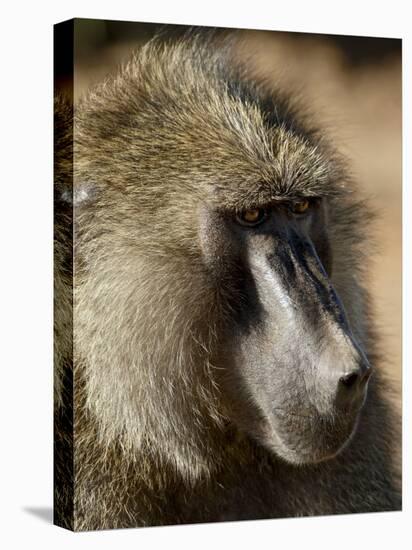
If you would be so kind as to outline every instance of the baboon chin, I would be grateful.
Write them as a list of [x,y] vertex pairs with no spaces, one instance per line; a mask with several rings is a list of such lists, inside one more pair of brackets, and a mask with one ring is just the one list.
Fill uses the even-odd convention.
[[[56,338],[57,342],[56,457],[59,479],[55,495],[58,522],[76,530],[244,519],[267,518],[401,509],[399,481],[392,457],[393,415],[386,397],[387,385],[380,373],[366,282],[369,211],[348,175],[345,162],[321,132],[284,95],[251,77],[235,60],[236,40],[207,39],[201,31],[168,41],[165,37],[152,39],[117,74],[89,92],[76,106],[72,128],[70,109],[61,97],[56,103],[56,137],[60,147],[56,165],[56,298],[66,312],[56,309]],[[73,307],[73,342],[63,340],[71,303]]]
[[311,464],[331,460],[347,446],[355,432],[358,421],[357,416],[342,420],[317,416],[303,418],[298,414],[286,414],[282,420],[277,419],[276,427],[268,429],[267,448],[291,464]]

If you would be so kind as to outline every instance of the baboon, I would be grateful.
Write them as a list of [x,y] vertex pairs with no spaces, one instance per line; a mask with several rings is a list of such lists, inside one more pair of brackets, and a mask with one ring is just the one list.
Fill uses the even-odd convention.
[[388,400],[389,385],[379,370],[380,354],[370,311],[367,285],[370,209],[360,196],[342,157],[288,93],[273,89],[234,59],[235,38],[206,35],[199,30],[177,38],[154,37],[113,76],[90,90],[73,108],[61,96],[56,99],[55,130],[56,302],[55,523],[77,530],[396,510],[401,508],[399,471],[393,461],[396,419]]

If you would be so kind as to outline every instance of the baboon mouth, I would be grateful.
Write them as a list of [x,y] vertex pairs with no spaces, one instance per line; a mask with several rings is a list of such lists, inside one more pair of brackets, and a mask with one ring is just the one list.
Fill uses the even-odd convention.
[[276,411],[276,419],[271,424],[270,429],[265,438],[264,445],[272,450],[275,454],[289,463],[299,465],[320,463],[335,458],[350,442],[357,429],[359,414],[359,410],[337,416],[332,415],[328,416],[321,415],[311,412],[298,412],[281,409]]
[[284,407],[284,408],[279,407],[272,409],[276,417],[277,417],[283,421],[298,422],[299,418],[303,422],[309,421],[315,423],[325,424],[333,426],[349,423],[355,420],[363,408],[364,403],[362,403],[355,407],[350,407],[337,411],[332,412],[329,414],[322,414],[313,408],[301,409],[292,409]]

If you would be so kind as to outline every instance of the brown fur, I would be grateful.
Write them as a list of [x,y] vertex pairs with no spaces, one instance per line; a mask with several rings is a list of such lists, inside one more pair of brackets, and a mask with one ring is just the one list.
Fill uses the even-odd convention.
[[[354,334],[377,364],[380,360],[368,312],[368,298],[363,282],[368,246],[364,237],[368,216],[367,207],[356,198],[356,186],[350,182],[341,160],[319,134],[300,118],[281,96],[245,80],[229,68],[225,52],[193,36],[170,44],[155,40],[141,49],[132,61],[115,76],[91,91],[77,106],[74,119],[74,179],[71,175],[71,110],[62,100],[57,100],[57,137],[56,178],[56,522],[75,530],[388,510],[401,509],[400,489],[393,463],[395,426],[386,395],[388,387],[378,372],[371,381],[368,400],[353,442],[335,459],[315,465],[296,467],[277,458],[235,428],[221,396],[218,383],[220,327],[228,315],[204,268],[197,230],[199,205],[206,200],[224,208],[245,208],[259,200],[302,190],[307,195],[323,192],[330,202],[329,228],[334,266],[332,280],[344,303]],[[74,203],[74,279],[73,336],[71,340],[71,243],[70,214]],[[71,450],[72,413],[70,404],[74,376],[74,457]]]

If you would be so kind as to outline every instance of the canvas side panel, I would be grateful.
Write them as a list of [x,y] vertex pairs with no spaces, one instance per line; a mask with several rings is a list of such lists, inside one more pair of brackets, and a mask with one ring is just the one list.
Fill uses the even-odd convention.
[[54,524],[73,530],[74,524],[74,470],[73,427],[73,199],[73,40],[74,24],[72,20],[54,25]]

